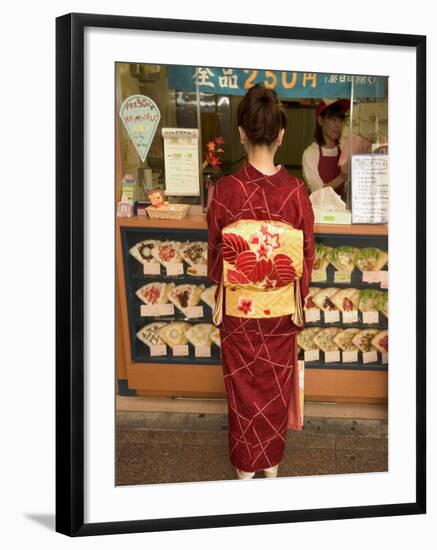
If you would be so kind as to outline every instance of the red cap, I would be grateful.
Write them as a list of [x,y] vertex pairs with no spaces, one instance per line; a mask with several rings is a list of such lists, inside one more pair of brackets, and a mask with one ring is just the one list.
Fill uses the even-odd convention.
[[335,100],[327,103],[323,100],[321,100],[317,106],[315,113],[317,117],[323,114],[323,113],[327,108],[335,105],[336,106],[340,106],[342,111],[345,112],[349,111],[350,107],[350,100],[348,99],[338,99],[340,100]]

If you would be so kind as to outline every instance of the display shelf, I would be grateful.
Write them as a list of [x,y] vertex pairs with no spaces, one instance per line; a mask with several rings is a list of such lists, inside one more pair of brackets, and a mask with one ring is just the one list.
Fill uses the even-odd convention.
[[128,218],[117,218],[117,225],[119,226],[135,228],[155,228],[168,230],[169,229],[192,229],[207,230],[207,226],[206,217],[203,215],[190,215],[181,219],[154,219],[144,216],[135,216]]
[[352,224],[348,225],[344,224],[314,224],[314,234],[329,235],[329,234],[338,235],[351,235],[356,236],[361,235],[388,236],[388,224]]
[[[176,228],[202,229],[207,230],[207,223],[205,215],[191,215],[179,220],[169,220],[153,219],[143,216],[135,216],[128,218],[117,218],[117,225],[126,227],[151,228],[163,228],[167,229]],[[314,233],[322,235],[363,235],[388,236],[388,226],[385,224],[353,224],[349,225],[333,224],[314,224]]]
[[315,362],[305,362],[305,369],[342,370],[365,371],[377,371],[388,372],[388,366],[380,363],[371,363],[367,364],[357,363],[322,363],[314,361]]

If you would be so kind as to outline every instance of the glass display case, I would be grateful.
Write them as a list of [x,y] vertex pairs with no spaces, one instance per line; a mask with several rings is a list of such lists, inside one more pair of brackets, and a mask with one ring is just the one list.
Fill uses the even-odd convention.
[[306,368],[350,369],[388,371],[388,272],[387,235],[343,234],[316,234],[315,244],[316,248],[315,262],[309,295],[304,306],[305,320],[305,328],[298,337],[299,357],[304,360]]
[[212,323],[212,308],[214,304],[214,295],[217,285],[211,284],[206,273],[207,231],[195,230],[121,227],[121,232],[131,345],[131,360],[138,363],[159,363],[176,361],[181,364],[220,364],[220,342],[219,331]]

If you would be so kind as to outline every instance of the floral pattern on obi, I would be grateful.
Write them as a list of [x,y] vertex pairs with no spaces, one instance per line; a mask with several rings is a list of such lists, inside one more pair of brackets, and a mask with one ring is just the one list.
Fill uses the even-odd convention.
[[229,226],[223,233],[223,257],[225,264],[225,285],[246,286],[259,289],[274,289],[288,285],[301,276],[302,264],[302,257],[298,258],[301,265],[297,266],[290,253],[294,248],[297,253],[301,248],[302,232],[283,222],[265,222],[257,220],[240,220]]
[[254,300],[250,298],[248,298],[240,297],[238,301],[238,310],[245,314],[253,313],[255,312],[254,305]]

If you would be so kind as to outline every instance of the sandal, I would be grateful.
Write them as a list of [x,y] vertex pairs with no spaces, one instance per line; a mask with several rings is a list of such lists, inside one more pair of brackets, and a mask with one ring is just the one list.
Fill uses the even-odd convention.
[[236,472],[238,477],[238,479],[250,479],[254,477],[255,473],[256,472],[247,472],[236,468]]
[[264,474],[266,478],[273,478],[277,477],[279,464],[269,468],[264,469]]

